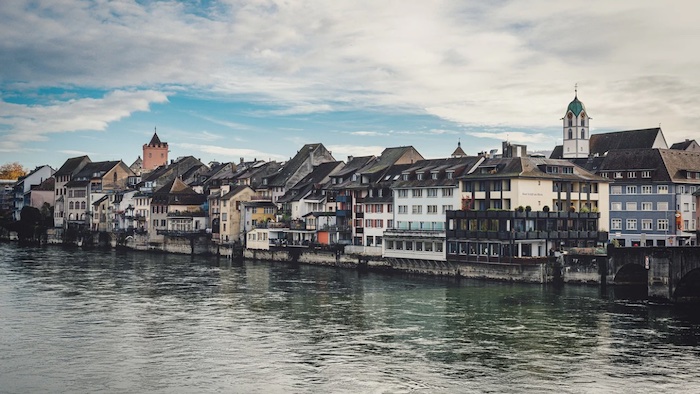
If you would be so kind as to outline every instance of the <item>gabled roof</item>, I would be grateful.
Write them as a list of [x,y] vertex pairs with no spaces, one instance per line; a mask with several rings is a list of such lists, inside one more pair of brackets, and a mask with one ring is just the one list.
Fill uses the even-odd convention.
[[85,159],[88,163],[92,160],[86,155],[83,156],[81,156],[67,159],[65,163],[63,164],[55,174],[57,176],[66,175],[70,175],[74,174],[76,170],[77,170]]
[[84,182],[88,181],[96,177],[100,178],[104,176],[104,174],[111,170],[122,162],[120,161],[102,161],[100,162],[92,162],[85,165],[78,173],[74,175],[73,180],[67,183],[65,187],[80,187],[84,186]]
[[398,147],[387,148],[383,151],[378,160],[372,163],[365,168],[362,169],[361,173],[365,175],[381,173],[393,165],[398,164],[411,164],[424,159],[412,146],[404,146]]
[[323,183],[327,182],[330,174],[338,168],[343,166],[344,162],[337,161],[335,162],[330,162],[322,163],[315,167],[313,171],[299,181],[282,196],[277,201],[281,203],[293,201],[298,201],[312,193],[316,187]]
[[55,188],[55,179],[54,177],[50,177],[46,179],[40,184],[38,185],[32,185],[31,188],[32,191],[53,191]]
[[[393,181],[391,185],[394,188],[425,187],[454,186],[458,185],[458,177],[469,172],[478,163],[482,160],[482,157],[475,156],[469,157],[458,157],[438,159],[423,160],[415,163],[402,171],[402,175],[406,174],[410,175],[410,179],[404,181],[401,176],[396,180],[397,175],[388,175],[384,177],[384,181]],[[446,177],[448,172],[453,174],[451,178]],[[436,174],[436,179],[433,179],[433,174]],[[422,179],[418,179],[419,173]]]
[[679,150],[694,150],[696,151],[700,149],[700,147],[696,141],[697,140],[693,140],[687,139],[685,141],[677,143],[674,143],[670,148],[670,149]]
[[669,176],[672,181],[682,183],[689,183],[700,184],[700,180],[694,177],[688,178],[686,176],[686,172],[700,172],[700,153],[686,151],[667,149],[658,149]]
[[227,200],[235,196],[243,191],[249,188],[252,192],[252,188],[246,185],[240,185],[233,188],[227,193],[222,196],[221,197],[222,200]]
[[158,204],[179,205],[200,205],[206,202],[206,196],[198,193],[186,184],[179,178],[175,178],[174,180],[168,183],[156,191],[152,197],[152,203]]
[[[599,182],[608,182],[608,179],[591,173],[567,160],[563,160],[549,159],[537,157],[514,157],[510,158],[492,158],[484,160],[477,168],[477,170],[468,175],[464,175],[459,179],[485,179],[526,178],[560,180],[569,180],[576,181],[587,180]],[[549,166],[564,167],[573,167],[573,173],[549,173],[542,170]]]
[[321,143],[315,143],[313,144],[306,144],[299,150],[295,156],[285,163],[277,174],[269,178],[267,185],[269,187],[284,187],[288,181],[310,157],[310,153],[314,153],[321,148],[325,149]]
[[661,148],[666,148],[667,146],[661,130],[658,126],[657,128],[623,131],[613,132],[609,133],[593,134],[590,136],[589,149],[590,154],[602,156],[611,151],[622,149],[642,149],[655,148],[655,143],[660,137],[663,141]]

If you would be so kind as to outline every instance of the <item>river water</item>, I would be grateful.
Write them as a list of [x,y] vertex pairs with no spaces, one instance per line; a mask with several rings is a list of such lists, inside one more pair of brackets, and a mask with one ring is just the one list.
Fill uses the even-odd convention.
[[550,286],[486,282],[357,272],[353,270],[260,262],[231,263],[222,259],[128,252],[92,251],[58,248],[21,248],[14,244],[0,244],[0,393],[65,393],[188,393],[217,392],[264,393],[387,393],[440,392],[479,393],[700,392],[700,311],[647,303],[622,294],[602,293],[598,287],[570,286],[555,288]]

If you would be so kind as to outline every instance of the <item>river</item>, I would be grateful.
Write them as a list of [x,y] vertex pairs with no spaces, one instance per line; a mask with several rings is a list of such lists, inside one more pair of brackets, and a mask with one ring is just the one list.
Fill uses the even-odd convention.
[[597,287],[575,286],[561,287],[357,272],[353,270],[261,262],[232,263],[224,259],[129,252],[50,248],[26,248],[0,243],[0,392],[7,393],[135,393],[191,393],[214,392],[261,393],[507,393],[585,393],[700,392],[700,309],[653,305],[611,288],[606,294]]

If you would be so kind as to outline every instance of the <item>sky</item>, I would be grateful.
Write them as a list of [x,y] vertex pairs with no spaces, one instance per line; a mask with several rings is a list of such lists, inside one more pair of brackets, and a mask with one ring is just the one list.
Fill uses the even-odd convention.
[[529,150],[550,150],[562,142],[562,118],[576,91],[591,117],[591,133],[661,127],[669,144],[687,139],[700,139],[700,52],[696,49],[700,36],[699,1],[588,1],[584,2],[424,0],[339,0],[335,1],[273,0],[110,1],[102,0],[0,0],[0,164],[17,161],[29,169],[46,164],[58,169],[67,158],[88,154],[93,161],[122,160],[129,166],[142,152],[142,145],[149,142],[155,130],[169,145],[171,159],[190,154],[204,161],[286,160],[307,143],[323,143],[338,161],[351,156],[379,155],[384,148],[412,145],[426,158],[448,157],[460,142],[467,155],[499,148],[503,140],[527,145]]

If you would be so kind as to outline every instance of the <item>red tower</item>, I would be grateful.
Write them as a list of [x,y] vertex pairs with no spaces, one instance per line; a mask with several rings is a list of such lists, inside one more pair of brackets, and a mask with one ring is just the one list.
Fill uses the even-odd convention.
[[168,142],[161,142],[156,132],[154,130],[154,135],[149,143],[143,145],[143,159],[142,169],[144,172],[148,172],[162,165],[168,164]]

